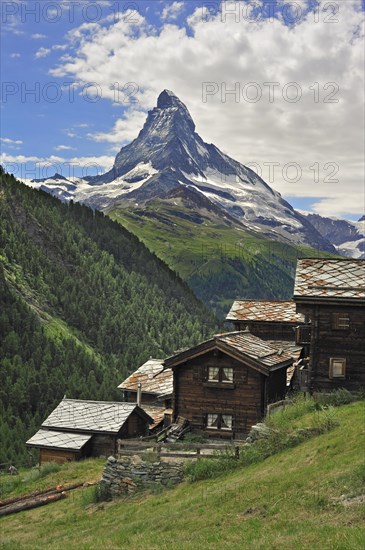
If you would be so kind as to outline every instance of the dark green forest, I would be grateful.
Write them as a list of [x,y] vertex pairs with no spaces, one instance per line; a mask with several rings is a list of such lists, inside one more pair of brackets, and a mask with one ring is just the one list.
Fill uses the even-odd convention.
[[28,188],[1,170],[0,181],[0,463],[26,464],[29,457],[23,442],[39,428],[42,421],[62,397],[108,400],[122,398],[116,386],[133,370],[150,357],[163,357],[177,349],[191,345],[211,334],[217,329],[215,316],[194,295],[185,283],[128,231],[102,214],[79,204],[63,204],[46,193]]

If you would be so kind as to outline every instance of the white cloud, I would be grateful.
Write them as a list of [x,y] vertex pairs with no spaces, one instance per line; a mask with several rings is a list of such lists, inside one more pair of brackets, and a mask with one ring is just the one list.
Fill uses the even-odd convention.
[[14,59],[22,57],[21,56],[21,54],[16,52],[10,54],[10,58]]
[[36,34],[32,34],[31,37],[33,39],[38,40],[46,38],[46,35],[39,33],[34,33]]
[[19,145],[23,144],[23,141],[19,140],[15,140],[8,138],[0,138],[0,141],[6,144],[15,145]]
[[62,51],[67,49],[67,44],[57,44],[52,46],[52,50],[58,51],[56,50],[58,50]]
[[[67,49],[69,45],[65,44],[56,44],[48,48],[42,47],[35,53],[35,58],[38,59],[46,57],[52,52],[55,51],[63,51]],[[66,55],[65,54],[64,59],[66,59]]]
[[[21,28],[23,23],[21,20],[21,10],[22,0],[11,0],[13,1],[7,4],[13,4],[9,6],[10,8],[8,12],[7,7],[4,5],[2,10],[1,25],[1,33],[10,33],[18,36],[26,34]],[[0,4],[4,4],[1,1]]]
[[41,47],[35,54],[35,58],[38,59],[46,57],[51,53],[51,49],[49,48]]
[[[311,11],[296,26],[288,27],[279,19],[265,20],[255,23],[242,17],[237,22],[233,16],[223,19],[220,13],[206,19],[200,6],[189,19],[190,34],[181,26],[168,24],[159,29],[154,28],[142,17],[134,24],[122,18],[106,27],[100,24],[85,24],[71,32],[68,37],[76,53],[50,72],[55,77],[71,77],[82,84],[96,82],[101,86],[103,98],[116,102],[112,84],[118,82],[120,88],[130,81],[137,84],[133,98],[138,102],[131,104],[124,115],[109,132],[94,132],[89,138],[115,144],[135,138],[144,120],[143,112],[155,106],[158,94],[165,88],[173,90],[188,107],[196,123],[197,129],[205,141],[214,143],[232,157],[246,164],[256,162],[261,166],[263,178],[269,179],[269,169],[263,163],[278,162],[274,180],[268,182],[285,196],[312,197],[318,208],[341,208],[346,195],[346,209],[356,213],[361,212],[363,144],[363,91],[364,87],[363,14],[359,9],[359,1],[341,3],[336,22],[328,23],[328,15],[321,8],[317,20]],[[287,165],[293,162],[300,164],[302,176],[298,182],[290,181],[285,172]],[[324,165],[335,161],[339,166],[338,176],[331,179],[331,170]],[[212,93],[204,103],[202,93],[205,83],[212,83]],[[268,83],[276,83],[274,101],[270,102]],[[224,85],[228,91],[236,86],[238,91],[237,103],[234,96],[224,94]],[[296,90],[293,81],[301,95],[299,102],[289,101]],[[255,90],[263,95],[257,102],[250,102]],[[315,181],[313,166],[319,164],[319,182]],[[243,1],[241,15],[246,5]]]
[[168,4],[164,7],[161,16],[162,21],[167,21],[176,20],[179,15],[180,15],[184,8],[184,2],[181,2],[175,1],[171,4]]
[[142,111],[130,111],[122,118],[117,120],[112,130],[104,133],[102,132],[89,133],[88,137],[94,141],[99,142],[105,142],[122,145],[131,141],[135,138],[143,125],[146,117],[146,113]]
[[71,146],[61,145],[59,145],[54,148],[56,151],[60,151],[75,150],[75,148]]
[[66,177],[78,175],[93,175],[94,172],[100,174],[110,169],[114,162],[114,157],[106,155],[98,156],[84,156],[68,158],[52,155],[46,157],[19,155],[9,155],[1,152],[0,157],[0,162],[8,172],[12,173],[20,179],[37,179],[52,176],[56,171]]

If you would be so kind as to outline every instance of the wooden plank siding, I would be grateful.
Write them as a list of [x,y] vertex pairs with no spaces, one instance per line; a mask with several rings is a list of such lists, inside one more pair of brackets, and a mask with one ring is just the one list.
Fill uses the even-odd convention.
[[115,435],[101,434],[94,434],[92,440],[92,451],[91,456],[96,457],[104,456],[108,456],[115,453],[117,448],[117,437],[119,437]]
[[41,465],[48,462],[53,462],[62,464],[63,463],[70,461],[78,460],[81,456],[80,452],[60,450],[56,449],[51,449],[41,448],[39,456],[39,464]]
[[[363,389],[365,385],[365,308],[352,305],[304,304],[297,304],[297,311],[310,315],[311,323],[310,363],[309,365],[311,390],[316,391],[328,391],[342,387],[352,391]],[[330,358],[346,358],[346,369],[344,378],[330,378]],[[334,328],[334,313],[348,314],[350,322],[349,328],[341,329]]]
[[[252,425],[262,418],[265,406],[265,376],[224,354],[220,351],[210,351],[178,366],[174,367],[174,417],[182,416],[189,420],[193,430],[203,430],[209,435],[216,437],[242,437],[249,432]],[[208,367],[228,367],[234,369],[233,388],[231,384],[207,385],[207,371]],[[232,431],[212,429],[207,431],[206,425],[208,413],[221,413],[233,416],[233,422]]]
[[119,438],[128,438],[140,436],[147,436],[149,432],[149,426],[147,422],[136,413],[135,412],[130,415],[125,424],[120,431],[118,435]]
[[267,401],[265,404],[265,409],[268,404],[281,400],[285,397],[286,390],[287,374],[286,369],[278,369],[278,370],[270,372],[269,378],[266,380],[267,386]]
[[[142,397],[141,401],[143,406],[143,404],[150,405],[155,405],[159,403],[157,396],[154,394],[150,394],[148,393],[143,391],[143,386],[142,388]],[[124,401],[130,403],[136,403],[137,401],[137,392],[128,390],[124,390]]]
[[121,429],[117,434],[94,434],[92,440],[92,455],[93,457],[114,455],[117,451],[117,440],[120,439],[131,438],[139,436],[144,436],[148,435],[148,423],[134,411],[129,417]]
[[286,322],[281,323],[279,322],[246,321],[236,321],[234,324],[235,330],[239,331],[247,329],[251,332],[250,333],[264,340],[279,340],[294,341],[295,337],[295,327],[301,323],[293,323],[293,324]]

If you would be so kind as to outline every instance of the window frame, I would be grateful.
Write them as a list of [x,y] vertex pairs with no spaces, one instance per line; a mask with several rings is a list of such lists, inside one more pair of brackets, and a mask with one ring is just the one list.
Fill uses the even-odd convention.
[[[221,366],[217,367],[213,366],[209,366],[208,365],[207,370],[206,382],[210,384],[225,384],[229,385],[230,384],[234,384],[234,368],[232,367],[225,367]],[[223,379],[223,374],[225,369],[230,369],[232,372],[232,376],[231,380],[227,380]],[[210,369],[218,369],[218,380],[212,379],[214,378],[210,378]]]
[[[331,356],[329,363],[329,378],[332,379],[345,379],[346,377],[346,371],[347,363],[346,358],[332,357]],[[334,363],[337,362],[342,362],[342,374],[340,375],[335,375],[334,372]]]
[[[234,417],[233,414],[219,413],[206,413],[206,429],[210,430],[219,431],[229,432],[233,432]],[[223,417],[226,416],[230,417],[231,428],[227,428],[222,426],[223,422]],[[217,426],[213,426],[208,424],[209,415],[210,416],[216,416],[217,418]]]
[[[345,312],[343,313],[336,312],[332,313],[332,329],[335,330],[342,330],[340,331],[349,330],[350,328],[350,317],[349,313]],[[344,320],[348,322],[344,324],[343,325]]]

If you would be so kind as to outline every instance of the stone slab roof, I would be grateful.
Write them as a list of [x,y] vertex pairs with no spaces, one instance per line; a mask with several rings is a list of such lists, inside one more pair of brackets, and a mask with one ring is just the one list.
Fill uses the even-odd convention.
[[149,416],[153,418],[153,424],[149,426],[151,430],[153,429],[162,422],[163,422],[166,411],[171,410],[164,407],[160,407],[152,405],[148,405],[142,404],[143,409]]
[[281,340],[270,340],[266,342],[274,348],[278,350],[283,350],[290,355],[293,359],[295,361],[299,360],[303,347],[298,345],[294,342],[293,341]]
[[210,351],[214,349],[218,349],[223,352],[234,357],[238,360],[244,362],[248,359],[252,360],[258,370],[268,375],[270,370],[287,366],[292,363],[292,355],[282,348],[278,349],[267,342],[255,336],[247,331],[237,331],[223,334],[219,334],[208,340],[190,349],[184,350],[165,360],[166,366],[174,367],[194,357]]
[[142,383],[142,392],[156,395],[157,397],[161,397],[173,394],[173,375],[171,369],[164,369],[163,360],[161,359],[150,359],[140,367],[118,386],[119,389],[137,392],[138,384]]
[[52,448],[75,451],[81,450],[84,445],[92,438],[92,434],[88,434],[63,432],[52,430],[41,429],[27,441],[26,445],[33,447]]
[[153,421],[151,417],[134,403],[108,402],[65,399],[65,397],[56,408],[43,423],[41,427],[48,428],[55,428],[67,431],[92,432],[118,433],[130,415],[136,410],[151,423]]
[[299,259],[297,265],[294,293],[294,300],[312,299],[331,300],[354,300],[365,301],[365,260],[327,259]]
[[238,332],[215,336],[218,341],[223,342],[245,355],[257,361],[263,365],[270,368],[291,358],[290,354],[282,348],[279,349],[271,344],[246,331],[242,331]]
[[227,321],[243,321],[266,322],[289,323],[304,323],[304,315],[296,313],[296,305],[294,301],[281,301],[259,300],[236,300],[233,304],[226,318]]

